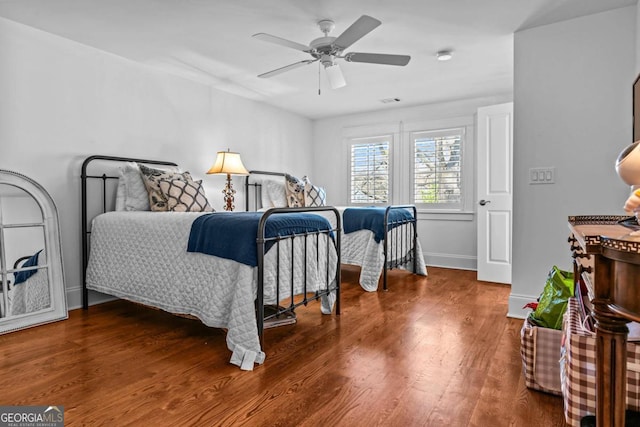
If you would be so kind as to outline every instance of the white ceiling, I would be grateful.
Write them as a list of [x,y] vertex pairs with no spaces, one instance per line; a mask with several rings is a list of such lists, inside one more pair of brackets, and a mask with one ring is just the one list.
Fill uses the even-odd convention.
[[[352,113],[500,94],[511,94],[513,89],[513,33],[518,30],[635,4],[637,0],[398,0],[392,2],[377,0],[0,0],[0,16],[160,69],[208,84],[219,89],[286,109],[313,119]],[[319,96],[318,63],[305,66],[268,79],[260,79],[257,75],[310,57],[305,53],[251,38],[254,33],[264,32],[306,45],[312,40],[323,35],[315,24],[322,19],[335,20],[335,30],[330,34],[336,37],[364,13],[382,21],[382,25],[355,43],[348,51],[406,54],[413,58],[406,67],[340,62],[347,84],[344,88],[330,90],[324,71],[319,82],[322,92]],[[437,62],[434,54],[441,49],[452,49],[455,55],[450,62]],[[401,102],[388,104],[380,103],[385,98],[399,98]]]

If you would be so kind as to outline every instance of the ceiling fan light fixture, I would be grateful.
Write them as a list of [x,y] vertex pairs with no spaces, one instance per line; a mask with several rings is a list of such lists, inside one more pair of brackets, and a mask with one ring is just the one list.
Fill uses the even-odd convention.
[[325,66],[325,70],[331,87],[333,89],[337,89],[346,86],[346,82],[344,78],[343,74],[340,68],[337,64],[329,66]]
[[442,50],[437,52],[436,56],[439,62],[440,61],[447,61],[451,59],[453,55],[453,52],[450,50]]

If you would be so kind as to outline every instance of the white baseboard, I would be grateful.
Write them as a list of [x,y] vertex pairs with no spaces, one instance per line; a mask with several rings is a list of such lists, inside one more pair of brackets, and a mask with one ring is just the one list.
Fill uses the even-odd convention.
[[532,309],[522,308],[527,304],[537,301],[538,296],[519,295],[515,294],[511,294],[509,298],[509,307],[507,317],[515,318],[520,319],[524,319],[528,316]]
[[[74,287],[66,290],[67,302],[68,309],[70,310],[82,308],[82,287]],[[117,298],[109,295],[103,294],[93,291],[89,291],[89,305],[94,305],[99,304],[117,299]]]
[[463,256],[454,254],[430,253],[425,252],[423,255],[427,266],[430,266],[447,268],[477,271],[477,258],[470,256]]

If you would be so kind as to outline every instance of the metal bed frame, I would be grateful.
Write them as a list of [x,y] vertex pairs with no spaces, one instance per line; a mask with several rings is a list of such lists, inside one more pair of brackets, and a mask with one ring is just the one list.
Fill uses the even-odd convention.
[[[412,262],[412,271],[415,275],[417,271],[417,210],[415,205],[391,205],[386,207],[384,219],[384,240],[383,247],[384,255],[383,278],[383,290],[388,291],[388,281],[387,274],[389,269],[397,268],[402,264]],[[410,209],[413,214],[411,219],[403,219],[392,221],[388,220],[391,210]],[[393,256],[389,257],[390,248]],[[407,226],[401,230],[402,225]],[[403,256],[400,254],[408,254]]]
[[[383,274],[383,290],[388,291],[388,270],[396,268],[404,264],[412,263],[412,271],[415,275],[417,271],[417,259],[418,255],[417,242],[417,209],[415,205],[391,205],[386,207],[384,218],[384,230],[383,249],[384,257]],[[245,208],[248,212],[251,206],[260,207],[261,195],[261,182],[250,182],[251,175],[260,175],[284,177],[286,173],[265,171],[257,171],[252,170],[245,178]],[[389,220],[391,211],[401,209],[411,210],[412,214],[412,219]],[[254,187],[254,191],[250,191],[250,187]],[[253,200],[251,200],[250,194],[253,194]],[[402,228],[403,224],[407,227]],[[408,254],[403,256],[400,254]]]
[[[335,305],[335,314],[340,315],[340,293],[341,277],[340,266],[341,220],[339,212],[334,207],[313,207],[311,208],[276,208],[267,210],[260,219],[256,239],[257,244],[258,274],[256,305],[256,315],[258,331],[261,347],[263,347],[265,322],[273,318],[277,318],[288,313],[293,313],[296,308],[300,306],[329,295],[335,291],[336,296]],[[83,278],[82,282],[83,306],[85,310],[89,308],[88,290],[86,286],[86,276],[89,257],[89,244],[91,232],[89,225],[88,210],[88,180],[101,180],[102,206],[101,213],[107,212],[107,181],[112,180],[118,180],[118,176],[104,174],[98,175],[91,175],[87,173],[88,165],[94,161],[132,162],[164,166],[179,166],[172,162],[110,156],[94,155],[85,159],[82,165],[81,177],[82,185],[82,258]],[[270,250],[277,250],[276,298],[279,302],[280,294],[280,283],[284,278],[280,278],[280,242],[291,240],[291,270],[290,274],[291,296],[287,305],[283,307],[279,305],[265,317],[264,292],[264,259],[268,244],[273,244]],[[331,211],[336,216],[337,224],[334,229],[271,237],[266,237],[265,230],[267,220],[270,216],[286,213],[311,211]],[[310,244],[316,244],[316,253],[319,258],[319,238],[322,233],[328,235],[332,233],[337,256],[337,266],[335,276],[329,278],[329,264],[328,260],[329,244],[326,245],[327,254],[326,287],[309,295],[306,288],[307,278],[307,251]],[[304,292],[294,299],[293,293],[294,287],[294,273],[293,268],[294,262],[304,262]],[[305,260],[296,260],[294,249],[294,239],[304,239]],[[328,241],[332,240],[327,236]]]
[[89,306],[88,295],[88,290],[86,287],[86,272],[88,264],[89,254],[89,244],[90,238],[89,221],[87,207],[88,197],[87,199],[88,183],[88,179],[96,179],[102,181],[102,213],[107,212],[107,184],[108,180],[118,180],[118,176],[112,175],[108,176],[105,172],[101,175],[88,175],[87,170],[90,163],[94,161],[132,162],[150,164],[164,166],[170,166],[177,167],[178,165],[172,162],[138,159],[112,156],[94,155],[85,159],[82,165],[81,172],[81,217],[82,225],[81,235],[82,241],[82,297],[83,309],[87,310]]

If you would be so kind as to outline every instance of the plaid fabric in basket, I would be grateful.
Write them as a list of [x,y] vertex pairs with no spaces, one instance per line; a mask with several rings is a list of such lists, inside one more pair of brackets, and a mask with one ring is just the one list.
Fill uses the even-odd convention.
[[521,332],[521,354],[523,365],[523,372],[525,380],[525,385],[530,388],[549,393],[559,395],[561,394],[561,382],[559,361],[560,357],[561,338],[562,334],[559,330],[539,327],[532,324],[529,319],[525,319]]
[[[562,392],[564,404],[565,420],[569,426],[579,427],[581,419],[586,415],[594,415],[596,407],[596,354],[595,333],[585,330],[582,326],[579,304],[575,298],[570,298],[564,318],[563,331],[562,357],[560,367],[562,382]],[[627,343],[627,408],[637,411],[640,409],[640,365],[640,346],[633,343]]]

